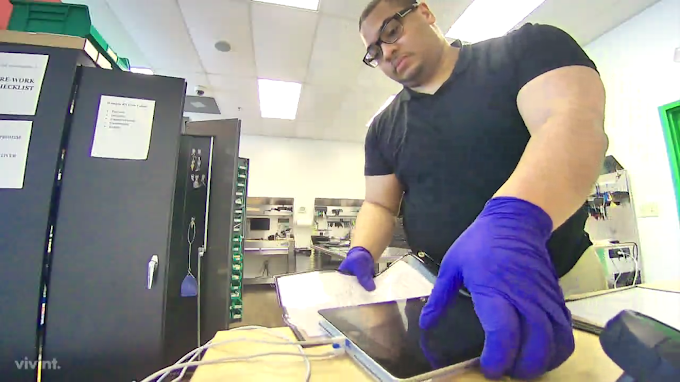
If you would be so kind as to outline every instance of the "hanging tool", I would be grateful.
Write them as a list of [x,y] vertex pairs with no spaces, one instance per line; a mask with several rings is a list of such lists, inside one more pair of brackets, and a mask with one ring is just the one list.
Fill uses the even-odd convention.
[[188,265],[187,274],[183,280],[181,284],[181,297],[193,297],[197,296],[198,292],[198,284],[196,279],[192,273],[191,268],[191,264],[192,246],[195,239],[196,229],[195,218],[191,217],[187,234],[188,248]]

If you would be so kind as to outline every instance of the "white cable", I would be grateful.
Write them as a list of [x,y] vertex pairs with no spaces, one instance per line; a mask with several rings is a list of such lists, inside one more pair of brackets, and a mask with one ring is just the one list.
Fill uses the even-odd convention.
[[[181,368],[183,369],[194,366],[199,366],[215,364],[238,361],[244,361],[259,357],[270,356],[302,356],[308,364],[310,358],[318,358],[322,359],[333,358],[339,354],[335,352],[330,352],[319,354],[312,354],[285,352],[266,352],[240,357],[228,357],[211,360],[198,361],[176,364],[165,368],[157,372],[142,380],[142,382],[150,382],[160,376]],[[305,380],[309,381],[309,377]]]
[[[142,382],[149,380],[162,375],[158,382],[160,382],[173,371],[182,368],[182,374],[172,382],[179,380],[186,372],[187,368],[195,364],[194,359],[204,350],[214,346],[237,342],[247,342],[260,343],[274,345],[293,345],[297,346],[300,355],[305,357],[306,373],[306,381],[309,381],[311,374],[311,365],[301,345],[309,345],[309,346],[333,344],[344,348],[345,339],[341,337],[336,337],[329,339],[306,341],[292,341],[287,337],[268,328],[257,326],[246,326],[232,329],[232,331],[243,330],[250,330],[259,329],[272,336],[283,339],[286,342],[261,340],[246,338],[240,338],[214,342],[212,340],[188,353],[177,361],[173,366],[163,369],[162,373],[155,373],[153,378],[149,377]],[[188,358],[189,362],[183,363]],[[223,362],[227,362],[232,359],[228,359]],[[339,353],[333,353],[335,356]]]
[[[614,280],[614,286],[613,284],[614,289],[617,289],[618,285],[618,281],[621,276],[622,272],[619,269],[614,260],[618,260],[618,256],[616,259],[610,258],[610,261],[616,270],[616,271],[618,274],[616,278]],[[624,253],[620,251],[616,254],[621,254]]]
[[[184,367],[178,377],[172,380],[171,382],[181,382],[188,369],[188,367]],[[191,357],[188,362],[192,362],[194,361],[199,357],[201,353],[199,352],[195,352]],[[169,373],[164,373],[164,375],[156,382],[161,382]],[[179,362],[175,364],[180,364],[180,362]]]

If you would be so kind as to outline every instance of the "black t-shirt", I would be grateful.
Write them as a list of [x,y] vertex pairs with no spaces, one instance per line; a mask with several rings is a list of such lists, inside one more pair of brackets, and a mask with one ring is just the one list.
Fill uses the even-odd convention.
[[[482,210],[485,204],[513,173],[531,136],[518,110],[516,99],[521,88],[533,79],[547,72],[561,67],[577,65],[597,68],[574,40],[562,30],[547,25],[527,24],[505,36],[470,45],[457,44],[461,49],[458,61],[451,76],[434,95],[427,95],[404,88],[383,112],[375,118],[368,131],[365,144],[365,176],[395,174],[405,190],[402,207],[404,227],[409,245],[416,251],[422,251],[438,262],[458,236],[470,225]],[[554,232],[547,245],[558,275],[562,276],[570,270],[591,243],[584,229],[587,212],[583,207]]]

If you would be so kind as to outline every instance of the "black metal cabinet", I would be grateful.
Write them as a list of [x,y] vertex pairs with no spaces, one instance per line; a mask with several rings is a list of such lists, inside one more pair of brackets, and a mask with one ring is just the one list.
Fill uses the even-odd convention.
[[[140,379],[162,367],[165,332],[173,330],[164,323],[167,295],[178,292],[167,287],[173,205],[174,201],[183,107],[186,85],[184,80],[157,76],[148,76],[81,67],[65,162],[53,249],[53,256],[48,295],[44,360],[58,360],[58,370],[44,370],[43,381],[129,381]],[[102,95],[154,100],[155,108],[148,156],[146,160],[103,159],[90,156],[100,101]],[[149,265],[153,258],[159,262],[150,289],[147,284]]]
[[50,222],[56,205],[53,201],[57,192],[56,182],[62,147],[62,140],[65,135],[76,69],[85,54],[80,50],[0,43],[0,52],[49,55],[48,61],[36,112],[34,116],[0,115],[1,120],[29,120],[33,122],[24,177],[24,189],[0,189],[0,299],[0,375],[0,379],[14,382],[35,381],[37,368],[31,367],[38,358],[38,329],[40,318],[41,275],[46,254]]
[[233,244],[234,195],[236,187],[236,179],[238,160],[240,129],[240,120],[235,119],[227,120],[187,122],[185,133],[195,136],[214,137],[214,142],[212,158],[211,193],[212,197],[209,204],[209,219],[208,234],[209,240],[203,262],[205,271],[203,275],[203,292],[201,296],[201,340],[203,344],[213,338],[218,331],[228,329],[231,321],[230,312]]
[[[185,135],[181,137],[173,215],[170,256],[167,281],[167,293],[165,313],[165,364],[173,363],[190,351],[200,345],[200,324],[203,318],[200,300],[205,288],[205,277],[206,269],[202,260],[207,244],[208,201],[210,197],[212,168],[212,159],[214,138],[208,136],[202,137]],[[188,287],[182,294],[182,285],[186,280],[187,286],[191,285],[191,277],[195,279],[196,295],[185,293],[190,291]]]

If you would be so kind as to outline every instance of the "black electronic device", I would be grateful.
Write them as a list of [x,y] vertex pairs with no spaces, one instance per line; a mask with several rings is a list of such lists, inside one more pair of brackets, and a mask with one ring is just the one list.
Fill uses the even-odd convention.
[[270,229],[270,218],[250,218],[250,230],[253,231],[269,231]]
[[680,381],[680,331],[645,315],[629,310],[624,310],[608,322],[600,335],[600,342],[604,351],[624,372],[617,382],[675,382]]

